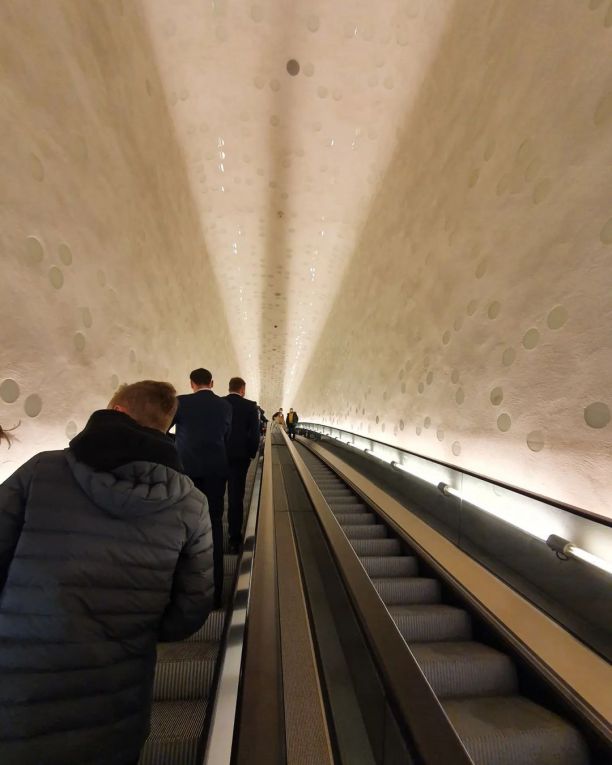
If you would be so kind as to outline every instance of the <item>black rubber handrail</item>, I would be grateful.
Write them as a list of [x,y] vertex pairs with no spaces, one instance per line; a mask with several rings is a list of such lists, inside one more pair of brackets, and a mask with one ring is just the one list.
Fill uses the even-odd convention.
[[[333,435],[322,433],[316,430],[312,430],[309,426],[334,429],[349,436],[354,436],[365,439],[381,446],[428,461],[463,474],[468,475],[500,487],[547,504],[585,519],[612,528],[612,519],[597,515],[587,510],[528,490],[455,465],[376,439],[366,435],[346,430],[335,426],[312,422],[301,422],[297,430],[304,430],[322,435],[328,438],[334,439]],[[374,453],[366,456],[378,459]],[[341,441],[343,445],[351,445]],[[353,447],[361,451],[360,447]]]

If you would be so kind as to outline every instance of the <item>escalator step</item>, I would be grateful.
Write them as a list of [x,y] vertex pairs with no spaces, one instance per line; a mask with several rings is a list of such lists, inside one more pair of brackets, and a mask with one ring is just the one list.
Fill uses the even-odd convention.
[[396,605],[422,603],[427,603],[431,604],[440,602],[441,596],[440,584],[436,579],[415,577],[404,577],[390,578],[373,578],[373,583],[384,603],[389,606]]
[[442,699],[447,698],[485,696],[503,696],[512,695],[518,692],[518,681],[514,665],[508,656],[488,646],[474,642],[438,642],[432,643],[410,645],[411,650],[437,696]]
[[223,561],[224,559],[224,576],[233,576],[236,570],[238,558],[239,556],[236,554],[224,554]]
[[153,703],[150,733],[141,754],[139,765],[195,765],[199,762],[198,758],[200,745],[200,739],[206,714],[207,700],[196,701],[162,701]]
[[218,650],[218,643],[197,641],[160,644],[158,648],[154,687],[154,700],[200,699],[208,696],[213,678]]
[[376,523],[376,516],[372,513],[340,513],[337,517],[338,522],[343,526],[348,525],[372,525]]
[[388,532],[387,527],[381,524],[359,525],[350,524],[344,528],[344,532],[349,539],[383,539],[387,537]]
[[412,556],[382,556],[378,557],[372,556],[361,558],[361,562],[370,577],[385,577],[412,576],[418,574],[418,562],[416,558]]
[[354,539],[350,541],[357,554],[364,557],[373,556],[398,556],[401,552],[401,547],[400,542],[396,539]]
[[342,505],[362,503],[355,494],[351,493],[344,496],[337,495],[330,497],[328,504],[333,505]]
[[476,765],[589,765],[589,756],[584,741],[577,730],[550,711],[522,697],[511,696],[507,697],[487,697],[443,702],[444,709]]
[[445,605],[412,605],[408,606],[393,606],[389,608],[390,613],[407,643],[439,641],[466,640],[471,640],[471,621],[467,612],[461,609]]
[[221,640],[225,619],[226,613],[224,609],[220,609],[211,612],[203,626],[187,640],[191,642],[201,641],[208,642],[217,642]]
[[333,513],[339,515],[345,513],[355,514],[356,513],[368,513],[371,511],[367,506],[360,502],[355,501],[352,503],[345,503],[339,504],[332,501],[328,503]]

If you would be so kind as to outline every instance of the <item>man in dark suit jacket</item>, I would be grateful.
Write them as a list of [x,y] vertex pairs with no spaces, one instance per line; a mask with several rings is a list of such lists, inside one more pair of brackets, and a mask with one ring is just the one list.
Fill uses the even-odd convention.
[[223,534],[222,523],[225,489],[229,471],[227,453],[227,447],[231,433],[232,408],[224,399],[214,394],[212,374],[207,369],[199,368],[190,373],[192,394],[178,396],[178,409],[173,422],[176,426],[176,445],[186,473],[193,481],[196,487],[207,497],[212,527],[214,563],[215,607],[220,608],[223,584]]
[[233,409],[231,433],[228,448],[229,468],[228,491],[228,513],[230,548],[237,552],[242,541],[243,508],[246,478],[251,459],[257,454],[260,440],[260,432],[259,411],[256,403],[245,398],[246,383],[241,377],[233,377],[229,382],[229,393],[225,398]]

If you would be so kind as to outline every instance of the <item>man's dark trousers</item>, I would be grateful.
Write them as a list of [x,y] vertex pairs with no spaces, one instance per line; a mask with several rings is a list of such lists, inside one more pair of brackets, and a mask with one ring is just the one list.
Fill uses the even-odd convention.
[[296,425],[294,424],[287,424],[287,428],[289,437],[291,440],[295,440],[295,431]]
[[229,463],[228,494],[228,506],[229,540],[234,545],[239,545],[242,541],[243,511],[246,479],[250,462],[250,457],[244,458],[230,458]]
[[224,509],[224,497],[227,478],[220,478],[216,476],[210,477],[192,477],[195,486],[206,496],[208,502],[212,528],[214,571],[215,608],[221,608],[224,572],[223,549],[223,530],[222,521]]

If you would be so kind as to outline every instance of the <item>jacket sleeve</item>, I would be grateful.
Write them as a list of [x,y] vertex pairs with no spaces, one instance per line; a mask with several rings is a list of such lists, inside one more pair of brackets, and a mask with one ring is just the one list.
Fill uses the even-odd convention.
[[260,441],[260,426],[259,413],[256,406],[253,406],[249,415],[248,430],[248,436],[247,449],[249,457],[253,458],[257,453]]
[[2,592],[8,573],[9,567],[23,527],[27,497],[38,458],[37,455],[22,466],[0,486],[0,593]]
[[213,598],[213,557],[211,524],[206,499],[202,497],[203,501],[197,522],[179,557],[174,575],[171,599],[162,618],[159,637],[162,642],[183,640],[198,630],[206,620],[212,608]]

